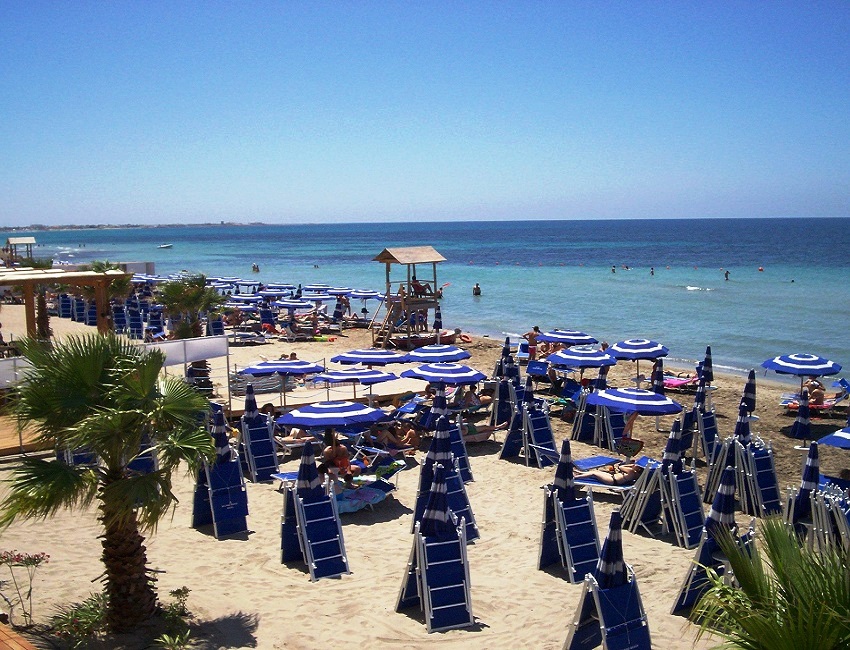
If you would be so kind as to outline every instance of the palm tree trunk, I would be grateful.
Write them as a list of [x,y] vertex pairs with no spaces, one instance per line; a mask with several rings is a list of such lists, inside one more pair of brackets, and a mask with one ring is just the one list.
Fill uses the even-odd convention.
[[124,521],[111,516],[110,509],[107,503],[102,503],[101,510],[105,530],[102,540],[103,555],[102,559],[106,568],[105,577],[106,594],[108,600],[107,623],[111,631],[118,632],[128,630],[148,619],[156,612],[157,598],[153,583],[155,579],[148,570],[144,537],[140,534],[134,512]]

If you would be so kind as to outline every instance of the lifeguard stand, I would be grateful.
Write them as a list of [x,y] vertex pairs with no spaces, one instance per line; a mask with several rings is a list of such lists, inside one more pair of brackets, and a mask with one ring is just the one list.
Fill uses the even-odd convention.
[[[386,292],[382,308],[386,310],[380,326],[372,328],[374,347],[387,348],[411,349],[430,343],[439,336],[439,330],[429,334],[429,323],[433,322],[430,312],[438,307],[437,295],[439,288],[437,281],[437,264],[446,259],[431,246],[386,248],[372,260],[384,263],[386,268]],[[393,279],[391,273],[393,264],[406,266],[406,276]],[[379,308],[373,320],[373,325],[379,320],[381,313]],[[417,264],[420,268],[417,276]]]

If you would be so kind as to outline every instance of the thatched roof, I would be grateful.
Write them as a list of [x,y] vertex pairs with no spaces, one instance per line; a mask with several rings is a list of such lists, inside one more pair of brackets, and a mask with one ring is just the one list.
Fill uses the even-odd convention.
[[390,264],[396,263],[403,264],[437,263],[447,260],[431,246],[419,246],[416,247],[386,248],[372,260]]

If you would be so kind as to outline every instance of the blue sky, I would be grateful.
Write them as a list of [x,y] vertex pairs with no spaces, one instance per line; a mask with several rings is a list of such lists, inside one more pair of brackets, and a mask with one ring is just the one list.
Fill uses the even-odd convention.
[[850,2],[750,2],[37,2],[4,0],[0,14],[0,224],[179,223],[226,220],[279,222],[429,219],[513,219],[850,216]]

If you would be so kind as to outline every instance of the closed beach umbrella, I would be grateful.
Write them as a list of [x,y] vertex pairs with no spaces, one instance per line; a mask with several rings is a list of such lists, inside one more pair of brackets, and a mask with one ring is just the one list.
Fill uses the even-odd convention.
[[292,425],[308,428],[344,426],[355,424],[370,424],[378,421],[386,417],[383,411],[361,404],[348,401],[328,401],[310,404],[289,412],[278,418],[277,423],[283,425]]
[[753,413],[756,408],[756,378],[755,369],[750,369],[748,376],[747,381],[744,387],[742,400],[747,404],[748,413]]
[[313,447],[311,444],[306,444],[303,448],[295,485],[297,496],[308,501],[324,496],[324,492],[321,479],[318,473],[314,458]]
[[504,360],[504,376],[510,380],[515,386],[519,386],[520,378],[520,367],[514,362],[514,358],[510,355]]
[[636,388],[615,388],[591,392],[587,398],[587,403],[599,406],[605,406],[616,411],[629,412],[637,412],[642,415],[665,415],[677,413],[682,411],[682,406],[669,398],[650,391]]
[[598,340],[587,334],[576,330],[567,330],[555,329],[540,334],[536,337],[538,341],[553,342],[560,343],[568,346],[579,345],[590,345],[598,343]]
[[296,287],[292,284],[284,283],[268,283],[265,287],[269,290],[273,290],[289,292],[294,291]]
[[329,361],[346,365],[352,364],[361,364],[371,366],[376,365],[381,366],[393,363],[403,363],[408,361],[407,355],[395,351],[373,348],[367,348],[363,349],[357,349],[334,356]]
[[700,378],[694,398],[693,409],[694,411],[705,412],[706,393],[706,385],[704,376]]
[[222,463],[229,462],[232,457],[231,449],[227,434],[227,425],[222,408],[214,409],[210,430],[216,450],[216,463]]
[[844,449],[850,449],[850,427],[846,427],[819,439],[817,442],[820,444],[832,446]]
[[526,379],[525,388],[523,396],[523,402],[531,407],[534,403],[533,379],[533,375],[527,375]]
[[662,471],[670,470],[675,474],[679,474],[682,470],[681,455],[682,451],[681,446],[681,421],[677,418],[673,424],[669,435],[667,441],[662,459]]
[[722,473],[721,480],[710,510],[704,525],[706,531],[710,536],[715,537],[715,531],[719,528],[730,530],[735,526],[735,467],[727,466]]
[[402,377],[421,379],[432,383],[439,382],[454,385],[465,385],[478,383],[486,378],[485,374],[468,366],[454,363],[432,363],[423,365],[402,372]]
[[441,537],[447,534],[453,526],[447,500],[447,486],[445,477],[446,469],[442,463],[435,464],[428,498],[420,525],[420,533],[427,537]]
[[798,411],[797,416],[790,430],[790,437],[797,439],[807,439],[811,438],[810,414],[808,391],[803,389],[800,400],[798,402]]
[[438,464],[442,464],[445,468],[454,468],[454,458],[451,451],[450,422],[448,416],[440,416],[437,420],[434,435],[420,471],[419,493],[429,490],[433,480],[435,468]]
[[746,403],[742,401],[739,406],[739,411],[735,426],[734,434],[736,439],[745,447],[750,444],[752,440],[750,428],[750,419],[747,410]]
[[244,416],[246,420],[251,420],[260,416],[252,383],[247,383],[244,406]]
[[654,362],[651,378],[651,387],[652,391],[659,395],[665,395],[664,379],[663,360],[660,358]]
[[566,366],[572,368],[600,368],[614,365],[618,362],[613,356],[604,351],[599,350],[589,346],[576,346],[565,350],[561,350],[547,356],[546,359],[551,365],[558,366]]
[[712,358],[711,347],[707,345],[706,349],[705,356],[702,367],[702,375],[705,380],[707,385],[710,385],[714,380]]
[[442,329],[443,325],[442,318],[441,308],[438,303],[435,307],[435,313],[433,325],[433,329],[438,331]]
[[594,577],[602,590],[625,585],[628,579],[628,575],[623,555],[622,538],[622,519],[619,509],[613,511],[611,515],[608,533],[603,544],[597,566],[594,572]]
[[799,519],[808,517],[811,513],[811,505],[810,496],[813,491],[817,490],[820,480],[818,442],[812,442],[809,447],[807,457],[804,465],[800,487],[794,501],[793,516],[794,523],[798,523]]
[[471,356],[471,353],[456,346],[445,344],[434,344],[417,348],[407,354],[410,362],[455,362],[467,359]]
[[557,496],[560,501],[571,501],[575,499],[575,491],[573,473],[573,465],[571,457],[571,449],[569,439],[564,439],[562,443],[562,447],[552,486],[555,491]]
[[510,337],[506,335],[500,357],[496,364],[493,377],[496,378],[502,378],[505,374],[505,361],[510,355]]

